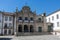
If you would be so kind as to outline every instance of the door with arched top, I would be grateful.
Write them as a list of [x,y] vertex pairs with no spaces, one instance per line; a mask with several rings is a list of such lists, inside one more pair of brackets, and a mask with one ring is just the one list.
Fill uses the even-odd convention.
[[22,32],[22,25],[18,25],[18,32]]
[[29,30],[28,31],[28,26],[26,25],[24,25],[24,32],[28,32]]
[[38,32],[42,32],[42,27],[38,27]]
[[30,32],[33,32],[34,31],[33,26],[34,25],[30,25]]

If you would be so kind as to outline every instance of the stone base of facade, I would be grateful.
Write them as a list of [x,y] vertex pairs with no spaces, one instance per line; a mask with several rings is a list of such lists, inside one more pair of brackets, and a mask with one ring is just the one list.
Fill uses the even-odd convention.
[[29,33],[25,32],[27,33],[17,33],[16,36],[26,36],[37,35],[51,35],[51,33],[47,32],[31,32],[33,33],[27,32]]

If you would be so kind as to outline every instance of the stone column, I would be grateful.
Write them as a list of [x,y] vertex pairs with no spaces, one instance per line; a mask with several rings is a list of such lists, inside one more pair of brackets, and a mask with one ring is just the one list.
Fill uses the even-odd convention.
[[11,31],[11,35],[13,33],[12,29],[10,29]]
[[3,36],[4,34],[4,28],[3,30]]
[[22,31],[24,34],[24,25],[22,25]]
[[18,34],[18,25],[17,24],[19,23],[16,23],[16,37]]
[[28,25],[28,29],[30,33],[30,25]]
[[7,30],[7,36],[9,33],[9,29],[5,29]]

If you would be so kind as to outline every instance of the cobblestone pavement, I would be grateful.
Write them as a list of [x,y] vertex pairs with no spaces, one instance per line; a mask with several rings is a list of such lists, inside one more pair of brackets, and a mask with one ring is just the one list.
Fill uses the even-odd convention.
[[39,35],[37,36],[17,36],[19,37],[13,36],[0,36],[0,40],[60,40],[60,36],[54,35]]

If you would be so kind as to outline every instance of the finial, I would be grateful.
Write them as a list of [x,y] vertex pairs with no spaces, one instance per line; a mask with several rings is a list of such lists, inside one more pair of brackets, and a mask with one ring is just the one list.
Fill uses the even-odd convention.
[[45,10],[43,14],[44,14],[45,17],[46,15],[46,11]]
[[16,7],[16,12],[18,12],[18,7]]
[[36,15],[36,8],[34,12]]

